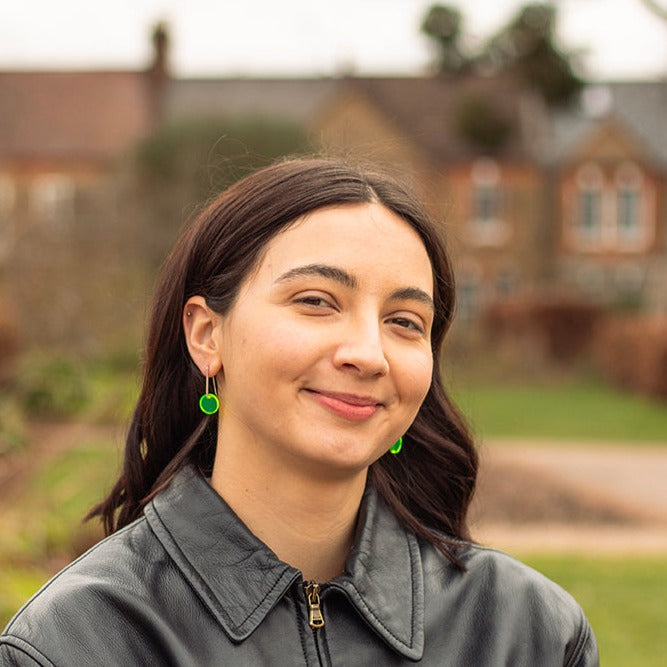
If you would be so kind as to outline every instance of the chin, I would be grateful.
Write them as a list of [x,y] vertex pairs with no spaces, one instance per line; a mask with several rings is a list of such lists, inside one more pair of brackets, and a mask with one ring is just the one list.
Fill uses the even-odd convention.
[[326,466],[329,471],[338,470],[343,474],[351,474],[358,473],[366,469],[376,460],[382,455],[383,451],[379,452],[377,446],[360,446],[359,440],[347,441],[337,441],[324,444],[321,450],[322,456],[318,458],[320,463]]

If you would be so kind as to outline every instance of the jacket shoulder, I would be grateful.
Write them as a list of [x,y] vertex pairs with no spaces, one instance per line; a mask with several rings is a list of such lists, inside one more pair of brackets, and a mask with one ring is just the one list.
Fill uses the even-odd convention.
[[563,664],[574,667],[599,664],[596,642],[590,625],[581,607],[573,597],[559,585],[536,570],[504,552],[471,544],[467,563],[472,575],[476,574],[486,582],[487,596],[501,609],[506,610],[532,629],[534,642],[544,641],[546,646],[550,641],[555,645],[565,645]]
[[89,650],[91,656],[103,654],[105,646],[125,627],[128,618],[136,618],[154,593],[148,589],[146,582],[159,576],[162,569],[171,567],[170,560],[153,534],[145,519],[141,518],[98,543],[47,582],[17,613],[0,636],[0,654],[4,664],[31,665],[72,664],[68,650],[76,644],[77,656]]
[[567,591],[534,569],[503,552],[472,544],[467,544],[458,552],[467,570],[464,574],[447,567],[446,573],[427,556],[424,560],[426,584],[430,589],[441,587],[443,598],[456,599],[458,605],[465,605],[471,624],[485,628],[505,645],[503,649],[519,651],[524,660],[536,660],[536,664],[545,664],[545,656],[562,656],[554,663],[573,667],[598,665],[597,647],[592,630],[581,607]]
[[494,549],[476,545],[470,545],[465,553],[464,562],[471,576],[481,578],[485,582],[489,595],[508,596],[512,597],[519,596],[526,602],[534,601],[543,605],[542,609],[550,613],[572,615],[581,614],[581,609],[572,596],[560,586],[536,570],[508,554]]

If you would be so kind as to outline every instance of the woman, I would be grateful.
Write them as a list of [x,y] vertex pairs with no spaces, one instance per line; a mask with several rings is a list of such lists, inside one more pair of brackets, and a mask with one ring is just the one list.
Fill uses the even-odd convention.
[[16,616],[0,639],[2,665],[399,665],[596,665],[596,643],[581,609],[562,589],[507,556],[471,544],[466,517],[475,482],[478,461],[469,434],[439,381],[440,350],[454,311],[454,284],[450,263],[436,231],[415,199],[392,179],[327,160],[300,160],[276,164],[244,179],[219,196],[182,236],[166,263],[158,287],[149,331],[143,387],[129,432],[122,474],[107,499],[91,513],[102,517],[110,536],[53,579]]

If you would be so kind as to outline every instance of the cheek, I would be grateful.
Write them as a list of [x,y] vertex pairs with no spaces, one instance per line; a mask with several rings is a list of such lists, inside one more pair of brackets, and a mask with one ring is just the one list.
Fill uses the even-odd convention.
[[431,384],[433,367],[433,360],[430,352],[423,354],[415,355],[406,366],[404,372],[404,378],[402,383],[410,394],[410,398],[421,405],[429,390]]
[[270,326],[263,324],[260,328],[254,327],[252,332],[246,330],[243,336],[243,344],[239,346],[237,354],[241,355],[241,362],[248,372],[254,375],[281,377],[298,375],[321,354],[323,346],[322,336],[306,328],[297,327],[287,322],[281,322],[276,318]]

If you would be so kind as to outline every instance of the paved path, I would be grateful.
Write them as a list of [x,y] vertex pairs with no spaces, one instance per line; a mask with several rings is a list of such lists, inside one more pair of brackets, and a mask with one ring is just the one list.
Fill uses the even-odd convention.
[[667,447],[638,445],[593,445],[585,443],[527,442],[522,443],[495,440],[485,442],[481,449],[483,480],[485,471],[488,476],[515,468],[528,480],[535,478],[549,484],[556,484],[590,503],[615,511],[621,519],[615,521],[586,523],[586,521],[511,522],[483,518],[485,484],[480,485],[482,511],[476,523],[476,538],[486,544],[511,551],[557,550],[593,553],[606,552],[638,552],[667,554]]
[[[591,553],[606,552],[638,552],[667,554],[667,447],[638,445],[593,445],[589,443],[527,442],[488,440],[481,445],[481,471],[479,489],[473,513],[473,536],[482,543],[515,553],[559,550]],[[59,451],[92,434],[97,438],[106,437],[118,443],[121,439],[121,428],[70,424],[44,425],[33,428],[35,443],[30,457],[18,455],[0,459],[0,510],[3,501],[9,502],[35,459],[44,465]]]

